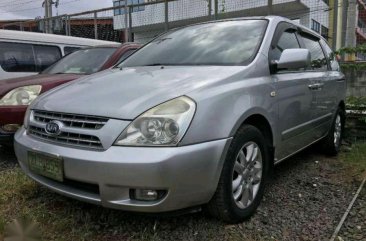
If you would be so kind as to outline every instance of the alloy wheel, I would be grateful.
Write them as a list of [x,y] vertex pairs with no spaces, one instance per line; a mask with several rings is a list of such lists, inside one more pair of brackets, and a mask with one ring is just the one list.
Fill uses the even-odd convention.
[[258,145],[254,142],[246,142],[243,146],[239,151],[239,153],[237,154],[233,170],[232,189],[233,197],[236,204],[239,208],[244,209],[248,207],[252,203],[256,196],[258,192],[262,179],[263,164],[262,161],[262,154],[260,149]]

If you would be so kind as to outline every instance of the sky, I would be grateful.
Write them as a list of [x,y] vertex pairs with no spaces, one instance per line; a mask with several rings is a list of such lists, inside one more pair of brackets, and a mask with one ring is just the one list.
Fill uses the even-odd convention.
[[[39,16],[44,18],[44,8],[42,8],[42,4],[44,0],[0,0],[0,20],[28,19],[34,19]],[[57,15],[57,11],[59,15],[66,14],[76,13],[91,10],[109,7],[112,7],[114,1],[110,0],[59,0],[59,5],[58,9],[53,8],[53,16]]]

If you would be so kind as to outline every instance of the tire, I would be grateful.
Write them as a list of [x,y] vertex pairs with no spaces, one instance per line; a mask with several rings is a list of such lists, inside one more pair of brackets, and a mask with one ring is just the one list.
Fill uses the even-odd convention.
[[[216,191],[213,197],[205,208],[210,215],[223,221],[229,223],[236,223],[244,221],[253,215],[262,198],[267,180],[269,176],[270,162],[269,148],[266,144],[266,140],[262,134],[256,127],[249,125],[244,125],[239,130],[232,141],[227,154]],[[246,162],[247,158],[253,162]],[[250,197],[252,192],[252,201]],[[251,192],[249,187],[252,187]]]
[[337,109],[337,110],[330,129],[327,135],[322,140],[320,144],[321,144],[322,152],[327,155],[333,156],[337,155],[340,149],[344,133],[345,119],[345,111],[340,108]]

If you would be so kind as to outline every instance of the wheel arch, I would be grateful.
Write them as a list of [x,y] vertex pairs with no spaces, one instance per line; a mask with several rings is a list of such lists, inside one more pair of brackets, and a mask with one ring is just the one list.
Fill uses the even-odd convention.
[[[251,111],[250,114],[245,115],[241,120],[237,126],[233,131],[233,137],[235,134],[243,125],[251,125],[257,128],[263,135],[267,143],[267,145],[269,149],[269,154],[272,161],[273,166],[274,164],[274,159],[276,142],[275,131],[273,123],[271,123],[270,119],[266,113],[257,109],[256,111]],[[273,168],[270,168],[271,175],[272,173]]]
[[263,115],[259,114],[253,114],[246,118],[242,124],[243,125],[248,124],[246,125],[251,125],[257,128],[262,133],[266,140],[269,147],[273,148],[274,145],[273,140],[273,133],[272,128],[269,122]]
[[237,122],[237,123],[232,130],[230,136],[234,136],[240,128],[242,126],[246,124],[251,125],[259,129],[260,131],[268,142],[267,143],[269,147],[274,148],[276,143],[275,133],[275,129],[273,121],[271,121],[270,115],[263,110],[255,108],[249,111],[240,118]]

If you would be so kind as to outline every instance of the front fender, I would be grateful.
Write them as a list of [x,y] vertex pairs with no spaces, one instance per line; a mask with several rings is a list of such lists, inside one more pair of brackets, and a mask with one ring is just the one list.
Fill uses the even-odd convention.
[[[276,127],[277,111],[277,106],[271,94],[274,89],[272,81],[269,77],[260,77],[236,81],[222,85],[214,86],[213,87],[192,93],[188,96],[196,101],[197,105],[196,113],[190,127],[187,132],[180,145],[186,145],[198,143],[220,139],[229,138],[233,136],[244,121],[252,115],[259,114],[266,118],[274,131]],[[276,133],[273,131],[273,139],[276,140]]]

